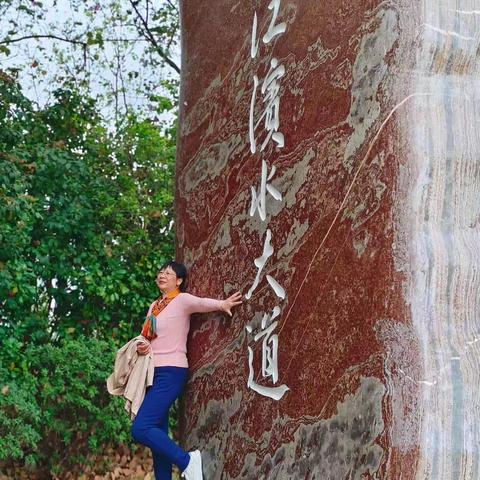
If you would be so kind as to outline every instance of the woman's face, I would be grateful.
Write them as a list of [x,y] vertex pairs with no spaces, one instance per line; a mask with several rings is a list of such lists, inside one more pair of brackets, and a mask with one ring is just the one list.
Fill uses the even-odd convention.
[[156,282],[157,286],[163,293],[167,293],[177,288],[181,284],[181,279],[178,279],[175,273],[172,268],[169,266],[164,269],[159,271],[157,275]]

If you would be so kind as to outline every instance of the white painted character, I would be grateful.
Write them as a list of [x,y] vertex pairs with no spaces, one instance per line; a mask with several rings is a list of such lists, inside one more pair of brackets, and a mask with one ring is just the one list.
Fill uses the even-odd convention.
[[[277,24],[276,23],[280,7],[280,0],[272,0],[268,6],[268,10],[273,10],[271,20],[267,31],[263,37],[263,43],[268,44],[276,36],[280,35],[286,31],[286,23],[284,22]],[[252,29],[251,40],[251,59],[255,58],[257,54],[259,45],[259,41],[257,39],[257,35],[258,19],[256,11],[254,14]]]
[[[260,281],[261,273],[269,257],[273,254],[274,250],[271,241],[272,235],[270,229],[267,229],[264,244],[262,256],[255,259],[254,264],[257,268],[257,273],[254,282],[245,296],[248,301],[257,287]],[[283,299],[285,298],[285,290],[271,275],[266,275],[267,281],[274,291],[277,296]]]
[[254,263],[258,270],[254,282],[245,296],[247,300],[251,298],[253,292],[259,284],[260,278],[261,273],[269,257],[273,254],[274,250],[271,244],[271,230],[267,228],[264,244],[262,256],[255,259]]
[[273,10],[272,17],[270,24],[266,33],[263,37],[263,43],[268,44],[274,37],[283,33],[286,31],[286,23],[284,22],[277,24],[276,23],[280,6],[281,0],[272,0],[268,6],[268,10]]
[[265,78],[262,83],[261,89],[262,99],[264,106],[263,112],[257,122],[254,121],[254,112],[259,81],[257,75],[254,75],[254,83],[250,106],[249,119],[249,140],[251,153],[257,152],[257,145],[255,136],[255,132],[262,121],[265,121],[265,128],[267,134],[259,150],[263,151],[271,138],[275,141],[278,148],[284,147],[284,135],[278,131],[280,126],[279,110],[280,104],[280,85],[279,81],[285,73],[285,67],[275,58],[271,58],[270,67]]
[[250,216],[253,216],[257,210],[262,221],[266,221],[266,196],[267,192],[277,201],[282,201],[282,196],[280,192],[268,182],[273,178],[276,170],[274,165],[271,170],[267,177],[267,164],[265,160],[262,160],[261,178],[259,191],[252,186],[251,189],[252,200],[250,210]]
[[259,43],[256,39],[257,37],[257,14],[255,11],[253,22],[251,40],[251,57],[252,59],[256,57],[258,51]]
[[[264,314],[261,324],[261,331],[255,335],[254,340],[256,343],[262,337],[262,374],[263,378],[271,377],[273,384],[277,383],[278,379],[278,335],[272,334],[279,321],[273,321],[281,313],[280,309],[277,305],[273,310],[271,314]],[[280,400],[289,388],[285,384],[275,387],[267,387],[254,382],[253,354],[253,349],[248,346],[249,358],[249,376],[247,386],[261,395],[269,397],[275,400]],[[251,326],[245,327],[249,333],[253,332]]]

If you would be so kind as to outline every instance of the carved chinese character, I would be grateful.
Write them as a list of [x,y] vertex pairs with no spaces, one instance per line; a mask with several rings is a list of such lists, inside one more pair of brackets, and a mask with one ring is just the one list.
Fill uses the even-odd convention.
[[247,300],[251,298],[253,292],[259,284],[260,278],[261,273],[268,259],[273,253],[274,249],[270,242],[271,240],[271,230],[267,229],[266,233],[266,237],[264,243],[263,252],[262,256],[255,259],[254,263],[258,270],[254,282],[245,296]]
[[275,166],[273,166],[268,177],[267,174],[267,165],[264,159],[262,161],[262,165],[260,187],[258,192],[252,185],[251,189],[252,199],[250,211],[250,216],[253,216],[257,210],[262,221],[265,221],[266,217],[266,193],[268,192],[275,200],[280,201],[282,200],[282,196],[280,192],[268,182],[272,179],[275,173]]
[[280,23],[276,25],[275,22],[276,22],[280,6],[281,0],[272,0],[268,6],[268,10],[273,10],[271,21],[269,25],[268,29],[266,33],[263,37],[263,43],[268,44],[274,37],[283,33],[286,31],[286,23],[284,22]]
[[[264,44],[268,44],[275,37],[285,32],[286,30],[286,23],[284,22],[277,24],[276,23],[280,6],[280,0],[272,0],[268,6],[268,10],[273,10],[271,20],[268,28],[265,34],[262,39]],[[258,21],[257,14],[255,11],[252,28],[251,43],[251,59],[255,58],[257,54],[259,45],[259,41],[257,41],[257,29]]]
[[255,153],[257,149],[257,145],[255,136],[255,132],[260,123],[265,119],[265,128],[267,134],[259,150],[263,151],[270,140],[272,138],[280,149],[284,146],[284,135],[278,131],[280,125],[279,120],[280,94],[280,85],[279,81],[285,73],[285,68],[276,58],[272,58],[269,69],[261,87],[262,101],[265,106],[262,114],[256,123],[254,121],[254,111],[259,81],[257,75],[254,75],[254,86],[251,99],[249,118],[249,137],[251,153]]
[[[271,314],[264,314],[261,324],[261,331],[255,335],[254,340],[256,342],[262,338],[262,374],[263,378],[271,377],[274,384],[278,381],[278,335],[272,333],[279,321],[273,321],[280,313],[280,309],[277,305],[273,310]],[[249,376],[247,386],[256,392],[274,399],[279,400],[289,389],[285,384],[277,387],[267,387],[259,384],[254,381],[253,355],[253,349],[248,346],[249,356]],[[249,333],[253,332],[251,326],[245,327]]]

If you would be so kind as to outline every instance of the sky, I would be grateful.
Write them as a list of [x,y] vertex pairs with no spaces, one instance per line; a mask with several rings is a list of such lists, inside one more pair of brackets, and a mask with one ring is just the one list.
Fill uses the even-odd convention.
[[[110,27],[104,35],[111,38],[120,38],[137,39],[136,42],[122,43],[106,42],[104,50],[92,45],[89,49],[90,56],[98,54],[105,66],[99,67],[100,63],[90,58],[84,64],[83,48],[53,39],[27,40],[10,45],[11,54],[7,57],[0,53],[0,68],[4,69],[22,67],[19,81],[27,97],[43,106],[51,100],[53,89],[59,84],[53,79],[63,70],[71,72],[77,66],[80,70],[76,78],[85,78],[89,71],[90,90],[94,96],[102,96],[108,89],[112,89],[116,82],[119,86],[124,82],[126,92],[119,100],[138,111],[148,110],[149,103],[145,95],[134,92],[142,80],[156,80],[164,78],[179,78],[175,71],[168,66],[161,69],[152,70],[148,65],[143,65],[145,41],[137,41],[140,37],[132,24],[122,25],[117,24]],[[10,20],[15,20],[19,26],[15,37],[33,34],[56,34],[63,37],[68,31],[80,34],[88,27],[100,27],[107,18],[112,18],[109,1],[104,0],[96,4],[94,0],[82,2],[86,6],[93,6],[91,19],[83,11],[77,12],[71,7],[75,0],[45,0],[43,4],[46,10],[45,20],[37,21],[30,27],[27,22],[28,17],[14,9],[10,9],[0,19],[0,32],[7,32],[11,27]],[[106,118],[112,117],[115,101],[111,100],[99,100],[101,110]],[[129,71],[138,71],[138,78],[129,80],[127,75]],[[180,51],[178,50],[173,60],[180,66]],[[50,60],[55,52],[57,57],[55,61]],[[45,48],[44,52],[40,51],[40,46]],[[63,57],[64,62],[58,61]]]

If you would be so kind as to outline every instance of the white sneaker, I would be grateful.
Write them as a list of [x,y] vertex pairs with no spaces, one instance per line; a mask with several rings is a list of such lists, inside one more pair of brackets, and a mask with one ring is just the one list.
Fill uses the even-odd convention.
[[203,480],[202,467],[202,461],[201,454],[199,450],[194,450],[196,451],[189,452],[190,460],[188,465],[186,469],[182,473],[182,477],[188,480]]

